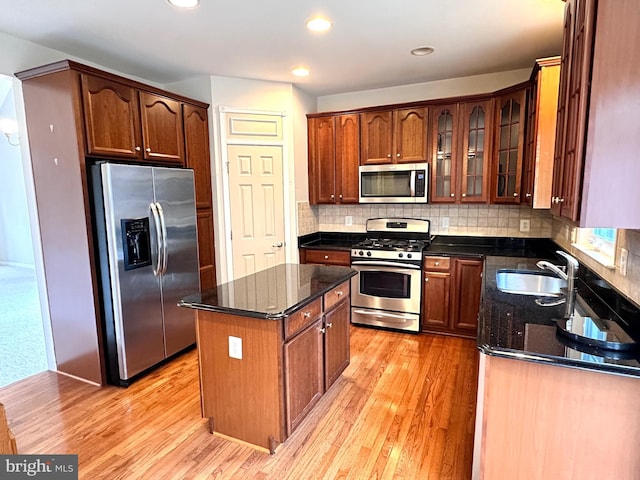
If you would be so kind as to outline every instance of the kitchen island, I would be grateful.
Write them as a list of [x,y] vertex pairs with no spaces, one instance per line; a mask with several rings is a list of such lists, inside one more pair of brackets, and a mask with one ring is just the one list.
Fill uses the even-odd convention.
[[288,264],[282,264],[184,298],[179,305],[196,309],[196,328],[200,375],[201,408],[203,417],[208,418],[211,432],[273,454],[279,444],[286,440],[340,375],[349,363],[349,333],[350,317],[349,282],[355,271],[346,267]]

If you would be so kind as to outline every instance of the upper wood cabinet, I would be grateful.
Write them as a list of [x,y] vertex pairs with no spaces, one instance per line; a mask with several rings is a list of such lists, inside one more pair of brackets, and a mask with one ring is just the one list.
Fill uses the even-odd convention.
[[496,203],[506,203],[519,204],[521,200],[521,189],[525,124],[526,114],[526,86],[511,93],[506,93],[496,98],[496,129],[491,182],[491,202]]
[[142,157],[142,143],[138,97],[138,91],[132,87],[99,77],[85,74],[80,74],[84,109],[84,121],[88,155],[138,159]]
[[525,150],[522,187],[523,191],[522,202],[535,208],[550,208],[554,160],[554,152],[556,137],[556,124],[558,105],[558,98],[560,75],[560,57],[550,57],[536,60],[531,77],[531,85],[528,91],[527,110],[527,121],[525,141]]
[[427,157],[427,134],[428,112],[426,107],[364,112],[360,114],[361,132],[361,151],[360,164],[377,164],[425,162]]
[[356,113],[332,116],[309,118],[308,123],[309,158],[309,178],[310,204],[358,203],[359,198],[358,172],[360,147],[359,124],[359,117]]
[[562,69],[568,64],[566,75],[562,75],[558,115],[558,135],[563,136],[557,157],[558,167],[555,172],[552,213],[565,217],[582,227],[640,228],[640,197],[637,181],[640,176],[640,162],[636,159],[640,146],[640,117],[638,113],[638,94],[640,87],[640,33],[637,28],[637,20],[640,16],[640,1],[622,0],[614,2],[597,2],[593,0],[570,0],[566,2],[563,60]]
[[431,163],[432,167],[431,190],[431,203],[464,203],[471,202],[482,203],[488,201],[488,186],[493,110],[493,102],[488,100],[445,105],[431,108]]
[[138,90],[134,87],[111,80],[83,73],[81,79],[87,154],[93,156],[134,159],[184,164],[184,144],[182,114],[182,106],[179,101],[160,95]]

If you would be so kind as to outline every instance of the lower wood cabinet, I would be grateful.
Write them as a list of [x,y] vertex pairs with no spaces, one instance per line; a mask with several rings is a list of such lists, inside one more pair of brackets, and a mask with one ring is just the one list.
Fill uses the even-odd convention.
[[447,257],[425,257],[424,264],[424,275],[422,317],[422,331],[427,332],[442,333],[475,338],[476,334],[482,287],[483,260],[478,259]]
[[324,375],[325,391],[333,384],[348,365],[350,360],[350,305],[348,291],[345,299],[339,303],[333,308],[325,313],[325,317],[324,326],[325,330],[324,341]]
[[287,434],[290,435],[320,399],[324,391],[323,352],[323,319],[320,317],[307,328],[284,345],[285,376],[285,387]]
[[350,266],[350,250],[320,250],[304,248],[299,249],[300,257],[300,263],[313,263],[327,265]]

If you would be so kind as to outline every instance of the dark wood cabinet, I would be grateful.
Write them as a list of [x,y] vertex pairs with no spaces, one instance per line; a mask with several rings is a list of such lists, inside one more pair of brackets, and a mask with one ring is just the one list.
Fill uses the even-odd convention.
[[640,211],[632,206],[640,204],[640,191],[636,186],[640,173],[640,163],[636,159],[640,144],[640,118],[637,114],[637,94],[640,83],[640,35],[637,28],[637,19],[640,15],[640,3],[630,0],[611,2],[597,2],[593,0],[567,0],[565,10],[561,81],[558,114],[556,156],[552,200],[552,213],[566,218],[581,227],[640,228]]
[[422,331],[427,332],[448,334],[475,338],[481,297],[483,261],[478,259],[450,257],[429,257],[424,259],[424,279],[422,317]]
[[496,98],[496,121],[495,125],[496,131],[492,166],[491,203],[508,204],[519,204],[521,200],[521,190],[526,112],[526,84],[514,91],[502,94]]
[[213,288],[216,284],[213,209],[209,141],[208,114],[206,108],[185,104],[183,108],[184,128],[184,137],[186,160],[186,166],[194,171],[195,192],[198,227],[198,246],[200,270],[200,286],[202,290]]
[[[325,390],[331,387],[345,369],[350,364],[350,304],[349,285],[347,282],[325,296],[324,336],[324,374]],[[330,299],[333,295],[337,303],[332,304]]]
[[309,118],[308,123],[310,204],[358,203],[359,198],[358,172],[360,147],[359,126],[359,118],[357,114]]
[[180,102],[160,95],[146,92],[140,92],[140,109],[143,144],[143,159],[151,161],[184,164],[184,138],[183,129],[182,106]]
[[361,152],[360,165],[371,164],[408,163],[426,162],[427,156],[427,137],[428,109],[424,107],[365,112],[360,114],[361,134]]
[[431,182],[431,203],[486,203],[488,199],[488,183],[492,134],[493,104],[492,99],[473,101],[432,107],[431,126],[432,143],[431,150],[432,177]]
[[84,112],[84,123],[86,134],[86,155],[113,158],[120,158],[184,164],[184,138],[181,102],[162,95],[142,91],[127,84],[93,75],[82,73],[81,83]]
[[560,57],[551,57],[536,60],[531,76],[530,87],[527,91],[527,116],[521,202],[536,208],[550,208],[554,163],[554,151],[556,139],[556,126],[560,72]]
[[323,338],[323,318],[319,318],[301,333],[284,344],[284,358],[285,366],[284,373],[286,397],[286,406],[287,434],[290,435],[320,399],[324,391]]
[[344,250],[318,250],[316,249],[300,248],[300,263],[304,264],[307,263],[311,263],[327,265],[350,266],[350,251]]
[[137,159],[142,157],[142,141],[140,123],[138,92],[135,88],[110,80],[86,74],[80,74],[84,112],[84,123],[86,135],[86,145],[87,155]]
[[[174,112],[166,117],[156,114],[156,107],[150,109],[147,116],[149,132],[160,135],[161,126],[171,125],[170,135],[181,137],[172,143],[183,145],[185,133],[182,128],[182,105],[192,105],[207,111],[207,104],[71,61],[67,60],[16,73],[22,84],[33,171],[36,200],[38,206],[44,268],[47,272],[47,291],[57,370],[97,384],[107,383],[104,359],[103,322],[99,298],[100,279],[96,266],[97,255],[93,232],[88,167],[93,159],[121,159],[131,163],[144,163],[140,106],[140,92],[151,94],[157,99],[169,99],[174,103],[156,104],[164,110],[170,105]],[[202,285],[215,285],[213,254],[204,245],[213,245],[213,215],[198,210],[198,229],[206,234],[199,237],[200,250],[211,266],[208,270],[201,270]],[[170,163],[176,167],[186,160],[184,153],[174,158]],[[206,202],[205,195],[197,194],[199,201]],[[201,153],[201,165],[208,153]],[[167,163],[155,158],[152,163]]]

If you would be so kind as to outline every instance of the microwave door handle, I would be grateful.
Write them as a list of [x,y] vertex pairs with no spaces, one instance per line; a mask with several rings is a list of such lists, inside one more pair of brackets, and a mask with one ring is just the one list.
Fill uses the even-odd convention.
[[416,177],[418,172],[415,169],[411,171],[410,182],[410,196],[412,197],[416,197]]

